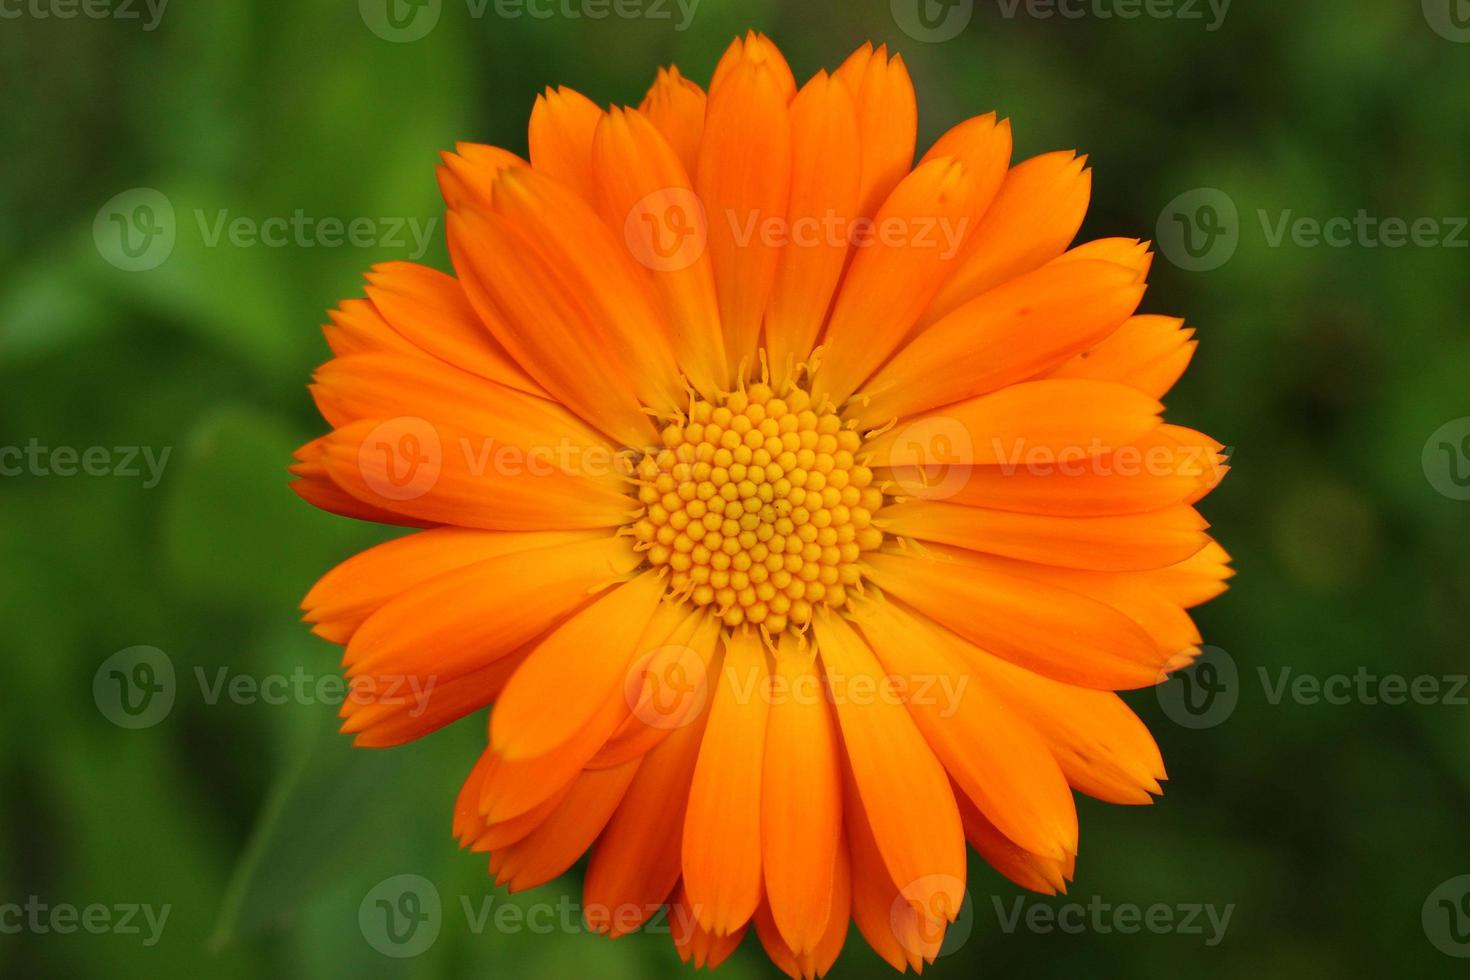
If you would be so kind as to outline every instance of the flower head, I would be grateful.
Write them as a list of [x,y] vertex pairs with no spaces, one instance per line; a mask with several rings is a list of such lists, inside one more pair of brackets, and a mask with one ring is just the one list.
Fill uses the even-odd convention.
[[1152,737],[1114,692],[1153,685],[1197,654],[1201,639],[1186,610],[1223,591],[1229,562],[1193,506],[1224,474],[1221,444],[1162,419],[1159,400],[1183,372],[1196,344],[1180,320],[1138,313],[1151,253],[1136,239],[1101,239],[1072,247],[1091,193],[1086,161],[1067,151],[1012,163],[1009,124],[986,114],[957,124],[915,163],[916,100],[902,60],[870,45],[799,86],[775,45],[754,33],[730,45],[706,92],[672,68],[661,70],[641,107],[602,109],[571,89],[547,90],[530,112],[529,162],[499,148],[462,143],[439,168],[454,275],[400,262],[374,268],[363,299],[344,301],[325,330],[333,354],[311,389],[331,431],[298,451],[296,491],[333,513],[419,529],[353,557],[323,577],[303,603],[316,633],[343,645],[352,688],[343,725],[365,747],[401,744],[493,703],[487,742],[454,807],[454,831],[513,890],[548,882],[590,850],[583,911],[592,928],[618,937],[667,907],[680,955],[700,966],[723,961],[752,923],[768,955],[792,977],[825,973],[852,923],[898,969],[932,960],[964,897],[966,842],[1017,884],[1051,894],[1072,877],[1078,845],[1072,790],[1117,803],[1148,803],[1165,773]]

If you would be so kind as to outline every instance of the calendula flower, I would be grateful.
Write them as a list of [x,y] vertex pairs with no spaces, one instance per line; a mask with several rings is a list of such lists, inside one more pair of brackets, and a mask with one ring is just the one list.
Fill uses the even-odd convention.
[[1160,399],[1182,373],[1196,344],[1180,320],[1137,314],[1151,253],[1136,239],[1103,239],[1071,247],[1090,198],[1090,173],[1071,151],[1013,162],[1009,124],[984,114],[953,127],[914,164],[917,104],[903,61],[869,45],[800,86],[773,43],[754,33],[730,45],[706,91],[669,67],[639,107],[604,110],[571,89],[548,90],[530,112],[529,161],[492,146],[461,144],[439,170],[454,275],[403,262],[375,267],[362,299],[344,301],[325,330],[333,355],[311,389],[332,431],[298,451],[296,491],[315,505],[354,518],[420,528],[349,559],[324,577],[303,603],[316,633],[343,645],[352,688],[343,725],[365,747],[402,744],[492,703],[487,744],[454,806],[453,831],[514,891],[548,882],[588,853],[583,914],[592,928],[619,937],[666,909],[681,956],[703,967],[727,958],[751,923],[770,958],[793,977],[825,973],[853,923],[896,969],[932,961],[965,896],[966,842],[1018,885],[1053,894],[1072,877],[1079,839],[1072,790],[1117,803],[1148,803],[1166,774],[1152,737],[1115,692],[1152,686],[1196,655],[1201,638],[1186,610],[1223,591],[1228,559],[1193,506],[1225,471],[1219,442],[1161,419]]

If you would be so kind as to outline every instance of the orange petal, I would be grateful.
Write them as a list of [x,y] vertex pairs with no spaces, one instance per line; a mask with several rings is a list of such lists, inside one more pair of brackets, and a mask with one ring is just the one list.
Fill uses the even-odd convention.
[[958,785],[1008,836],[1027,849],[1058,858],[1077,850],[1077,817],[1067,782],[1047,746],[1026,714],[1016,711],[985,683],[974,680],[967,660],[955,650],[960,641],[888,600],[858,601],[853,610],[857,623],[889,676],[904,687],[909,711],[927,742]]
[[767,727],[761,796],[762,852],[766,898],[780,938],[793,954],[801,957],[815,950],[828,929],[841,827],[840,757],[837,727],[826,698],[813,648],[801,649],[790,633],[784,635],[776,656],[772,700]]
[[663,904],[681,874],[681,835],[690,786],[704,731],[705,714],[676,729],[645,757],[635,778],[603,834],[588,865],[584,887],[585,914],[591,928],[615,938],[640,928]]
[[794,980],[807,980],[826,975],[844,945],[850,921],[851,893],[851,875],[845,846],[841,840],[840,826],[830,889],[830,900],[822,911],[828,925],[811,952],[794,953],[779,929],[769,900],[762,901],[754,918],[759,940],[774,964]]
[[901,182],[878,211],[869,236],[855,244],[853,261],[839,292],[823,340],[824,351],[812,387],[840,405],[901,343],[926,305],[957,264],[959,249],[977,212],[976,182],[964,165],[952,158],[940,158],[920,166]]
[[457,144],[455,152],[443,152],[443,162],[437,169],[438,182],[447,207],[452,210],[470,206],[488,210],[491,205],[493,184],[500,171],[508,167],[525,167],[529,165],[525,160],[501,148],[487,145],[461,142]]
[[1012,136],[1009,120],[998,121],[995,112],[969,118],[954,126],[939,138],[924,155],[920,163],[946,157],[956,158],[973,174],[977,187],[977,210],[983,212],[994,198],[1004,180],[1009,168],[1012,150]]
[[682,962],[691,964],[697,969],[715,969],[735,951],[746,933],[748,921],[727,933],[716,933],[702,926],[682,882],[669,904],[669,918],[673,941]]
[[921,327],[932,323],[969,300],[1014,277],[1037,268],[1063,253],[1078,231],[1090,200],[1091,177],[1083,159],[1070,151],[1061,151],[1030,158],[1012,168],[967,243],[965,253],[951,278],[937,294],[920,320]]
[[714,933],[728,934],[742,927],[753,913],[761,895],[761,788],[769,699],[767,689],[769,666],[759,639],[750,630],[740,630],[728,642],[693,780],[683,834],[682,877],[699,924]]
[[493,702],[530,650],[525,645],[469,673],[441,680],[430,665],[422,665],[415,674],[361,672],[350,679],[349,694],[338,713],[344,720],[338,731],[354,735],[353,745],[365,748],[380,748],[400,745],[431,733]]
[[607,297],[598,287],[567,286],[563,280],[572,270],[558,265],[535,242],[498,215],[450,211],[446,221],[451,256],[467,296],[498,341],[555,398],[624,447],[644,447],[653,443],[656,433],[627,374],[630,357],[614,349],[601,321],[594,321],[586,310],[589,296]]
[[350,676],[370,670],[379,675],[428,673],[444,680],[477,670],[544,633],[586,602],[591,593],[627,575],[641,560],[624,538],[602,537],[583,542],[508,553],[445,572],[389,600],[363,622],[350,639],[344,658]]
[[961,468],[940,476],[912,465],[876,472],[878,480],[896,479],[904,492],[921,498],[1022,513],[1080,517],[1138,514],[1194,500],[1218,482],[1226,468],[1213,440],[1199,439],[1187,429],[1163,424],[1134,443],[1099,456],[1068,462],[1041,463],[1035,466],[1002,464]]
[[955,466],[1005,464],[1011,467],[1074,464],[1135,443],[1158,426],[1162,405],[1133,388],[1109,382],[1074,380],[1049,380],[1017,384],[976,398],[937,409],[870,439],[864,448],[873,455],[872,466],[911,465],[935,440],[942,441],[945,463]]
[[389,325],[380,312],[371,302],[361,299],[347,299],[328,313],[331,323],[322,327],[324,336],[333,353],[340,356],[352,353],[373,352],[392,352],[404,355],[420,357],[427,356],[426,352],[407,340]]
[[639,767],[639,759],[615,768],[584,771],[573,784],[568,794],[542,824],[521,840],[492,853],[491,866],[498,885],[506,885],[512,893],[543,884],[568,870],[592,844],[622,799]]
[[813,619],[816,640],[840,725],[845,752],[866,818],[890,876],[908,901],[927,910],[942,909],[949,920],[959,912],[964,893],[965,855],[963,833],[948,778],[908,711],[897,697],[867,643],[840,617],[820,614]]
[[994,569],[942,558],[942,554],[924,558],[884,554],[868,555],[869,578],[881,588],[990,653],[1063,682],[1103,690],[1129,689],[1154,685],[1159,679],[1159,654],[1153,639],[1133,620],[1107,604],[1077,592]]
[[610,699],[624,703],[622,684],[639,641],[666,587],[660,574],[650,571],[608,593],[554,631],[529,657],[508,683],[497,704],[491,724],[491,744],[509,760],[539,757],[566,743],[587,726]]
[[1064,892],[1074,856],[1063,859],[1049,858],[1034,854],[1017,845],[997,829],[971,801],[962,794],[956,795],[967,840],[985,860],[1006,877],[1020,886],[1048,895]]
[[593,198],[593,172],[591,154],[593,136],[602,112],[593,102],[580,93],[565,86],[554,89],[549,88],[535,102],[529,121],[529,147],[531,164],[538,170],[558,180],[590,202]]
[[287,468],[294,478],[289,484],[290,489],[312,505],[338,515],[375,523],[413,527],[430,527],[436,522],[421,520],[360,501],[338,486],[328,474],[323,455],[326,437],[320,437],[300,447],[293,455],[297,461]]
[[707,210],[708,248],[713,268],[728,364],[753,368],[762,320],[774,286],[781,247],[762,225],[787,213],[791,166],[791,132],[788,84],[790,70],[772,45],[736,41],[725,54],[712,82],[695,186]]
[[1136,571],[1176,564],[1195,554],[1210,541],[1205,532],[1209,525],[1194,508],[1181,504],[1159,511],[1130,515],[1091,517],[1070,517],[1040,514],[1027,514],[933,501],[913,500],[892,505],[875,514],[875,523],[889,533],[1042,564],[1103,571]]
[[387,601],[442,574],[474,563],[512,553],[606,536],[596,531],[568,532],[499,532],[443,527],[395,538],[354,555],[325,574],[303,598],[304,620],[313,623],[313,631],[334,642],[345,644],[361,623]]
[[328,475],[338,486],[365,504],[394,511],[420,521],[499,530],[564,530],[618,526],[627,520],[630,498],[616,487],[621,476],[609,466],[607,473],[589,469],[591,475],[562,471],[544,456],[516,451],[508,464],[484,434],[413,417],[364,419],[337,429],[323,441],[323,460]]
[[820,72],[803,87],[791,105],[793,142],[792,153],[791,195],[787,215],[788,242],[781,256],[780,266],[765,320],[765,342],[776,383],[790,378],[793,366],[807,361],[827,316],[831,299],[846,262],[851,221],[858,214],[860,159],[856,111],[848,87]]
[[698,84],[682,76],[677,67],[672,65],[658,70],[655,82],[648,91],[639,109],[661,133],[680,159],[690,179],[696,176],[699,150],[703,135],[706,110],[706,94]]
[[917,103],[912,83],[902,57],[896,54],[890,61],[885,44],[875,51],[870,43],[865,43],[844,61],[834,75],[851,90],[858,114],[861,162],[860,214],[872,216],[913,165],[917,130]]
[[599,206],[606,221],[623,240],[629,253],[648,271],[673,330],[673,345],[677,362],[695,387],[708,399],[729,388],[732,378],[726,362],[711,262],[703,241],[705,215],[675,152],[650,122],[638,112],[613,110],[600,122],[593,148]]
[[1194,329],[1185,327],[1181,319],[1150,315],[1138,315],[1127,320],[1112,334],[1085,353],[1077,355],[1050,371],[1048,377],[1110,381],[1129,385],[1160,399],[1182,375],[1192,357],[1198,342],[1193,339]]
[[986,393],[1022,381],[1058,365],[1108,336],[1136,309],[1145,289],[1134,270],[1111,262],[1058,260],[976,297],[929,327],[894,355],[863,388],[861,409],[850,415],[866,427]]
[[515,389],[545,398],[546,392],[529,377],[494,338],[475,312],[456,279],[428,267],[409,262],[390,262],[376,265],[368,275],[367,295],[397,332],[425,351],[451,365]]

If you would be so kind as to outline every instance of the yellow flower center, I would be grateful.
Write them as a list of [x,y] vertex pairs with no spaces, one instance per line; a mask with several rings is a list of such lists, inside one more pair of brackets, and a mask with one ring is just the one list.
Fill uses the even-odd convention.
[[871,522],[884,499],[869,468],[856,461],[863,440],[858,432],[825,406],[814,406],[809,392],[794,386],[778,397],[769,385],[757,384],[707,400],[694,400],[687,419],[670,424],[662,430],[663,448],[645,455],[637,465],[638,496],[645,510],[631,527],[650,564],[670,570],[670,594],[716,611],[726,625],[756,624],[772,634],[809,623],[816,606],[842,607],[860,580],[860,553],[880,547],[884,536]]

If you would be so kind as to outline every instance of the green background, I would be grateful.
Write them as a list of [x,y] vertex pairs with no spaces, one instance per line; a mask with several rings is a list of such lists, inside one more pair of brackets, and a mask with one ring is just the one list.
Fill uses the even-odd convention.
[[[318,575],[383,532],[312,510],[285,488],[290,450],[321,430],[304,384],[327,353],[317,325],[372,262],[412,257],[412,247],[212,244],[195,215],[440,218],[436,153],[465,139],[523,150],[530,102],[545,84],[570,84],[600,102],[638,102],[657,65],[673,61],[703,83],[729,38],[751,26],[770,32],[803,79],[871,37],[903,52],[920,92],[920,148],[950,124],[993,107],[1012,119],[1019,155],[1075,146],[1096,170],[1085,235],[1154,236],[1162,207],[1192,187],[1219,188],[1239,207],[1238,251],[1221,267],[1195,273],[1158,259],[1145,311],[1187,315],[1203,342],[1190,372],[1169,398],[1170,415],[1234,446],[1234,472],[1204,508],[1240,571],[1230,591],[1198,614],[1205,637],[1238,667],[1233,714],[1200,731],[1174,723],[1148,690],[1129,697],[1157,733],[1173,778],[1156,806],[1126,809],[1081,800],[1082,848],[1071,898],[1032,902],[1234,906],[1223,942],[1192,934],[1004,930],[996,910],[1022,893],[975,861],[968,938],[931,968],[933,976],[1448,976],[1464,965],[1437,949],[1420,915],[1432,890],[1470,869],[1470,707],[1273,701],[1259,674],[1463,676],[1470,622],[1469,504],[1439,492],[1453,472],[1420,462],[1433,432],[1468,413],[1470,252],[1462,248],[1273,245],[1258,216],[1446,218],[1468,214],[1470,46],[1439,34],[1417,2],[1238,3],[1214,31],[1205,20],[1038,17],[984,0],[959,38],[932,44],[904,34],[885,0],[838,3],[701,1],[685,31],[672,19],[470,16],[464,0],[445,0],[438,25],[424,39],[392,44],[368,30],[355,0],[172,2],[154,31],[143,20],[39,17],[30,0],[0,23],[0,445],[170,448],[162,480],[25,474],[0,478],[0,902],[170,904],[163,936],[0,933],[0,973],[21,977],[675,976],[684,972],[665,935],[610,941],[578,931],[472,930],[460,903],[550,904],[577,893],[576,876],[511,899],[491,890],[481,858],[459,853],[449,835],[449,806],[484,732],[475,718],[403,750],[350,753],[327,703],[210,703],[196,676],[332,675],[339,652],[299,624],[295,604]],[[387,959],[363,940],[357,909],[375,882],[405,872],[429,877],[445,903],[439,941],[416,959]],[[178,675],[177,703],[161,723],[136,731],[114,726],[93,702],[93,674],[110,654],[139,644],[165,650]],[[104,261],[92,224],[111,197],[138,186],[162,191],[178,215],[175,249],[156,269],[127,273]],[[835,976],[886,975],[854,930]],[[735,978],[776,975],[752,938],[721,973]],[[424,261],[448,268],[439,223]]]

